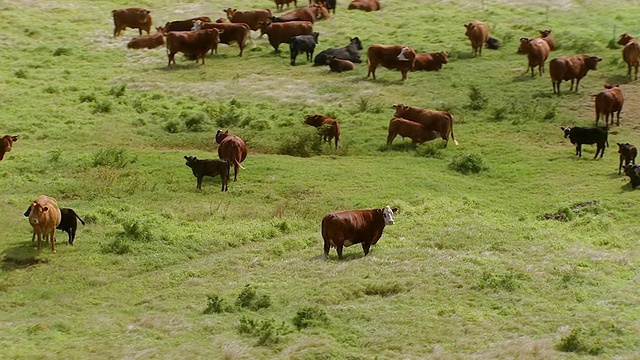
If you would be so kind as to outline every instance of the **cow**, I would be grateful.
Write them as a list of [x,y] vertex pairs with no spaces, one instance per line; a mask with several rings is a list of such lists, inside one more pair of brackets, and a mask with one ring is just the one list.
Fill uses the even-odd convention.
[[307,115],[305,118],[305,124],[313,126],[317,128],[319,133],[323,138],[324,141],[331,142],[332,139],[335,138],[335,148],[337,149],[341,133],[340,126],[337,120],[327,116],[317,114],[313,115]]
[[634,67],[635,73],[635,80],[639,79],[638,78],[638,68],[640,64],[640,42],[629,34],[624,32],[620,37],[618,44],[623,45],[623,59],[627,64],[628,68],[627,77],[631,80],[631,68]]
[[220,30],[213,28],[212,29],[200,30],[189,32],[170,32],[166,34],[166,44],[168,59],[168,67],[171,63],[175,64],[175,53],[182,52],[186,54],[193,54],[197,63],[199,59],[202,59],[202,64],[205,64],[205,54],[211,49],[216,49],[219,41]]
[[576,80],[576,86],[575,90],[577,93],[580,80],[585,76],[589,70],[597,70],[597,66],[598,62],[602,61],[602,58],[596,56],[584,55],[574,55],[572,56],[560,56],[555,58],[550,61],[549,70],[551,76],[554,93],[560,94],[560,85],[563,80],[571,80],[571,84],[570,91],[573,90],[574,80]]
[[292,1],[294,3],[294,7],[297,7],[297,0],[274,0],[276,5],[277,10],[282,11],[284,7],[285,3],[287,6],[288,9]]
[[351,61],[347,60],[339,59],[334,55],[330,55],[326,57],[327,61],[327,66],[328,64],[331,72],[336,72],[340,73],[346,71],[350,71],[355,69],[355,65]]
[[308,21],[314,23],[316,19],[324,18],[329,19],[330,15],[327,9],[322,5],[315,4],[307,7],[293,10],[281,15],[277,17],[271,17],[270,20],[274,22],[302,21]]
[[122,31],[128,27],[130,28],[139,30],[139,35],[142,35],[142,31],[146,31],[149,35],[152,24],[152,18],[149,10],[142,8],[127,8],[123,9],[117,9],[112,11],[112,14],[114,22],[114,38],[120,35]]
[[401,71],[403,81],[407,79],[407,73],[414,69],[416,53],[414,49],[408,46],[400,45],[386,45],[374,44],[369,47],[367,52],[368,72],[367,77],[372,75],[374,81],[376,78],[374,73],[379,64],[388,69]]
[[51,242],[52,252],[56,253],[55,246],[55,231],[61,220],[61,213],[54,198],[42,195],[31,203],[29,215],[29,222],[33,228],[35,236],[37,237],[37,248],[39,252],[41,249],[41,241],[43,237],[48,238]]
[[501,42],[497,39],[493,37],[489,36],[486,43],[487,48],[494,50],[496,50],[500,48],[501,44]]
[[391,145],[396,136],[399,135],[404,138],[407,137],[411,138],[413,145],[419,144],[436,139],[439,135],[436,131],[430,130],[423,125],[419,123],[402,118],[392,118],[389,124],[387,141],[387,145]]
[[413,71],[418,71],[422,70],[427,71],[436,71],[441,69],[443,64],[448,64],[448,53],[443,51],[438,52],[426,53],[417,53],[415,59],[415,65]]
[[328,10],[332,10],[332,13],[335,14],[336,4],[336,0],[309,0],[309,5],[316,4],[323,4],[327,9]]
[[317,32],[313,32],[312,35],[300,35],[292,37],[290,44],[290,49],[291,65],[294,66],[298,53],[305,52],[308,63],[312,60],[314,51],[317,43],[320,41],[318,41],[319,33]]
[[222,186],[221,191],[228,191],[228,184],[230,177],[230,164],[226,160],[220,159],[203,159],[205,160],[198,159],[194,156],[184,156],[186,161],[185,165],[191,168],[194,176],[197,178],[197,189],[201,189],[201,186],[204,176],[209,176],[213,177],[220,175]]
[[611,116],[611,124],[613,124],[614,113],[617,113],[617,118],[616,125],[619,126],[620,113],[624,103],[624,96],[618,84],[604,84],[605,90],[595,95],[596,126],[598,125],[600,115],[604,115],[605,121],[605,125],[609,126],[609,116]]
[[629,176],[631,185],[633,189],[634,189],[640,185],[640,165],[633,165],[629,166],[623,166],[625,174],[625,175]]
[[395,109],[394,118],[402,118],[422,124],[429,130],[435,131],[439,133],[441,137],[445,142],[445,148],[448,143],[449,135],[457,146],[459,141],[455,140],[453,129],[453,117],[449,112],[443,111],[433,110],[401,104],[394,104],[393,107]]
[[352,210],[331,212],[324,217],[321,224],[322,234],[324,241],[324,253],[325,259],[329,259],[329,252],[331,247],[335,247],[339,258],[342,259],[342,255],[343,247],[347,247],[361,242],[365,257],[368,254],[371,246],[376,244],[382,235],[385,225],[394,225],[393,213],[396,213],[398,209],[387,206],[383,208],[364,210]]
[[237,175],[240,168],[245,169],[241,164],[246,158],[248,151],[246,144],[240,137],[228,134],[228,130],[224,131],[218,130],[215,136],[215,141],[219,144],[218,151],[219,158],[227,161],[229,164],[234,166],[234,182],[237,181]]
[[556,49],[556,45],[552,37],[551,36],[551,30],[547,29],[543,30],[539,30],[540,35],[540,38],[546,42],[548,44],[550,51],[554,51]]
[[328,64],[327,60],[327,56],[332,55],[336,57],[337,59],[348,60],[353,63],[362,63],[361,57],[358,51],[363,49],[361,41],[358,37],[350,38],[350,43],[346,46],[342,48],[331,48],[324,50],[317,55],[314,59],[314,66],[319,66]]
[[290,43],[292,38],[299,35],[312,35],[313,31],[311,22],[305,21],[294,21],[277,23],[269,21],[265,22],[261,22],[261,32],[268,35],[269,42],[274,49],[276,53],[279,51],[279,47],[281,43]]
[[625,168],[629,167],[630,162],[634,165],[637,164],[635,160],[637,156],[637,149],[634,145],[627,143],[617,143],[618,147],[618,153],[620,154],[619,165],[619,170],[618,175],[620,175],[624,163]]
[[13,143],[18,141],[19,136],[5,135],[0,139],[0,161],[3,159],[6,152],[10,152],[12,149]]
[[473,56],[481,56],[482,48],[484,44],[488,41],[489,37],[489,31],[486,25],[482,21],[476,20],[464,25],[466,29],[465,35],[470,39],[473,51]]
[[608,146],[608,127],[561,127],[564,133],[564,138],[569,138],[572,144],[576,145],[576,155],[580,157],[583,155],[581,150],[582,144],[596,144],[597,150],[594,159],[597,158],[599,153],[601,159],[605,150],[605,145]]
[[211,23],[211,19],[208,17],[195,17],[189,19],[183,20],[171,21],[166,23],[164,27],[166,32],[175,31],[191,31],[193,26],[196,21],[207,23]]
[[[80,220],[83,226],[85,223],[73,209],[69,208],[60,208],[61,220],[59,224],[55,229],[61,230],[68,233],[68,244],[73,245],[75,239],[77,228],[77,220]],[[29,216],[31,211],[31,206],[29,206],[24,214],[25,218]],[[35,231],[32,237],[32,242],[35,238]]]
[[550,49],[548,43],[541,39],[537,38],[532,39],[524,37],[520,39],[520,45],[523,52],[527,54],[528,60],[528,66],[531,70],[531,77],[534,77],[534,69],[537,65],[538,67],[540,77],[544,71],[544,64],[550,52]]
[[267,9],[254,10],[244,11],[240,11],[236,9],[228,8],[224,10],[227,15],[228,20],[232,23],[244,23],[248,25],[252,31],[258,31],[261,27],[260,22],[264,22],[269,20],[272,16],[271,10]]
[[348,6],[348,10],[360,10],[368,12],[381,10],[380,9],[380,4],[378,0],[353,0]]
[[159,47],[165,45],[165,33],[163,27],[156,27],[157,33],[150,35],[143,35],[134,38],[127,43],[127,48],[134,49],[151,49]]
[[248,25],[243,23],[209,23],[196,21],[192,29],[194,30],[215,28],[223,32],[219,36],[219,43],[230,45],[234,42],[238,44],[240,51],[239,56],[243,56],[243,51],[246,46],[247,40],[250,39],[250,33],[251,31]]

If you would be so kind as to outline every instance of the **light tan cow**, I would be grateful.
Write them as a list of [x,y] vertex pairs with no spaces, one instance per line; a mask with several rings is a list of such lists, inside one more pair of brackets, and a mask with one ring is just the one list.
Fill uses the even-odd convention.
[[55,199],[46,195],[42,195],[32,202],[29,215],[29,221],[34,230],[34,234],[37,238],[37,248],[39,252],[41,249],[41,241],[44,236],[46,242],[48,238],[51,243],[52,252],[56,253],[55,246],[55,233],[56,227],[61,223],[61,212]]

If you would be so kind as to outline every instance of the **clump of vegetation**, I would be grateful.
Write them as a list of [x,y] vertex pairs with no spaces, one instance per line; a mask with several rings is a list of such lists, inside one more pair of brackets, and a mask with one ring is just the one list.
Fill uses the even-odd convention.
[[235,303],[237,307],[246,308],[256,311],[260,309],[269,307],[271,304],[269,295],[265,294],[258,294],[254,288],[249,284],[247,284],[238,296]]
[[96,101],[96,97],[95,94],[91,93],[89,94],[81,94],[79,97],[79,101],[82,103],[94,102]]
[[315,306],[313,307],[306,307],[301,309],[297,311],[296,315],[293,320],[293,322],[297,329],[300,330],[304,328],[316,326],[321,326],[327,324],[329,320],[325,310]]
[[474,153],[465,154],[453,159],[449,164],[449,168],[462,174],[477,173],[488,170],[488,168],[485,164],[483,159],[480,154]]
[[27,79],[28,78],[28,74],[26,70],[22,69],[19,69],[14,72],[14,76],[17,78],[23,79]]
[[416,147],[416,156],[424,157],[437,158],[442,158],[442,151],[444,148],[444,141],[439,143],[430,143],[426,144]]
[[392,296],[405,291],[404,287],[397,283],[378,283],[376,284],[367,284],[364,290],[364,294],[371,296],[378,296],[387,297]]
[[208,119],[206,114],[202,112],[198,111],[182,111],[179,116],[180,120],[184,123],[185,128],[190,132],[200,132],[204,131],[204,126]]
[[308,131],[299,131],[289,136],[284,137],[277,152],[282,155],[287,155],[301,157],[309,157],[322,154],[322,137],[316,133]]
[[55,57],[63,55],[69,55],[71,54],[71,50],[69,48],[59,47],[54,50],[53,55]]
[[574,327],[571,331],[567,336],[562,337],[560,341],[557,345],[557,350],[564,352],[571,352],[581,354],[597,355],[601,354],[604,350],[602,346],[598,344],[592,345],[587,344],[587,343],[583,337],[583,330],[579,327]]
[[127,238],[139,242],[144,242],[151,241],[156,239],[156,235],[154,234],[154,230],[157,229],[157,224],[150,221],[139,219],[127,219],[122,223],[123,231],[123,235]]
[[237,126],[241,124],[247,124],[251,122],[248,116],[242,113],[241,109],[240,104],[237,100],[231,99],[228,104],[220,104],[215,119],[216,124],[220,127],[225,128],[230,127]]
[[131,252],[131,246],[129,242],[125,239],[121,238],[116,238],[105,244],[103,244],[101,249],[102,253],[107,254],[113,254],[122,255]]
[[163,129],[167,132],[173,134],[180,132],[180,123],[176,120],[169,120],[163,125]]
[[229,312],[233,311],[233,307],[231,305],[227,304],[225,300],[217,295],[208,295],[207,298],[208,303],[207,308],[202,313],[206,314]]
[[483,93],[479,87],[472,85],[470,88],[469,96],[470,100],[469,108],[473,110],[481,110],[485,108],[488,103],[488,99],[484,93]]
[[92,113],[110,113],[112,109],[112,105],[111,101],[107,100],[95,100],[92,104]]
[[496,273],[484,271],[482,276],[478,283],[477,288],[482,289],[490,289],[499,290],[514,291],[515,289],[520,287],[520,282],[517,275],[513,271],[508,271],[504,273]]
[[124,95],[126,90],[126,84],[122,84],[117,86],[112,86],[110,90],[109,91],[109,95],[113,96],[114,97],[120,97]]
[[131,164],[135,163],[137,160],[137,156],[131,154],[128,150],[119,148],[108,148],[103,150],[102,150],[95,154],[92,163],[94,167],[102,166],[106,166],[114,168],[118,168],[122,169]]
[[274,319],[264,320],[258,320],[243,316],[240,319],[240,323],[238,327],[238,332],[242,334],[250,334],[259,338],[257,344],[261,346],[266,346],[276,344],[281,342],[287,334],[291,333],[292,330],[283,322],[278,325]]

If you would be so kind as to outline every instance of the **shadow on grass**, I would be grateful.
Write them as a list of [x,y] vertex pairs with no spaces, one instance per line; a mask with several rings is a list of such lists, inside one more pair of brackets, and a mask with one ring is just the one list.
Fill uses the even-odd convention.
[[381,145],[378,147],[378,151],[383,152],[393,151],[402,152],[408,152],[416,150],[416,146],[412,144],[411,140],[407,138],[409,141],[405,141],[401,136],[399,140],[398,137],[394,139],[394,143],[390,145]]
[[[35,265],[49,263],[48,259],[39,257],[39,253],[36,248],[36,242],[23,242],[18,245],[3,251],[2,255],[2,259],[0,263],[0,269],[7,271],[25,269]],[[47,243],[43,242],[43,252]]]
[[609,84],[618,84],[622,85],[625,84],[630,84],[631,80],[625,75],[615,75],[607,78],[606,83]]

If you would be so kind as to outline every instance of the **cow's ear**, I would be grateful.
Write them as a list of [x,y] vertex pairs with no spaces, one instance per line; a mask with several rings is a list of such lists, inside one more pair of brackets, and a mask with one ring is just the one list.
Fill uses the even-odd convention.
[[43,207],[43,211],[45,212],[48,211],[49,207],[48,209],[48,206],[44,206],[46,207]]
[[393,213],[396,213],[398,210],[398,208],[393,208],[391,209]]
[[399,107],[399,104],[393,104],[392,107],[393,108],[395,109]]
[[561,130],[565,130],[565,127],[561,127],[560,126]]
[[464,27],[468,29],[469,28],[469,24],[464,24]]

